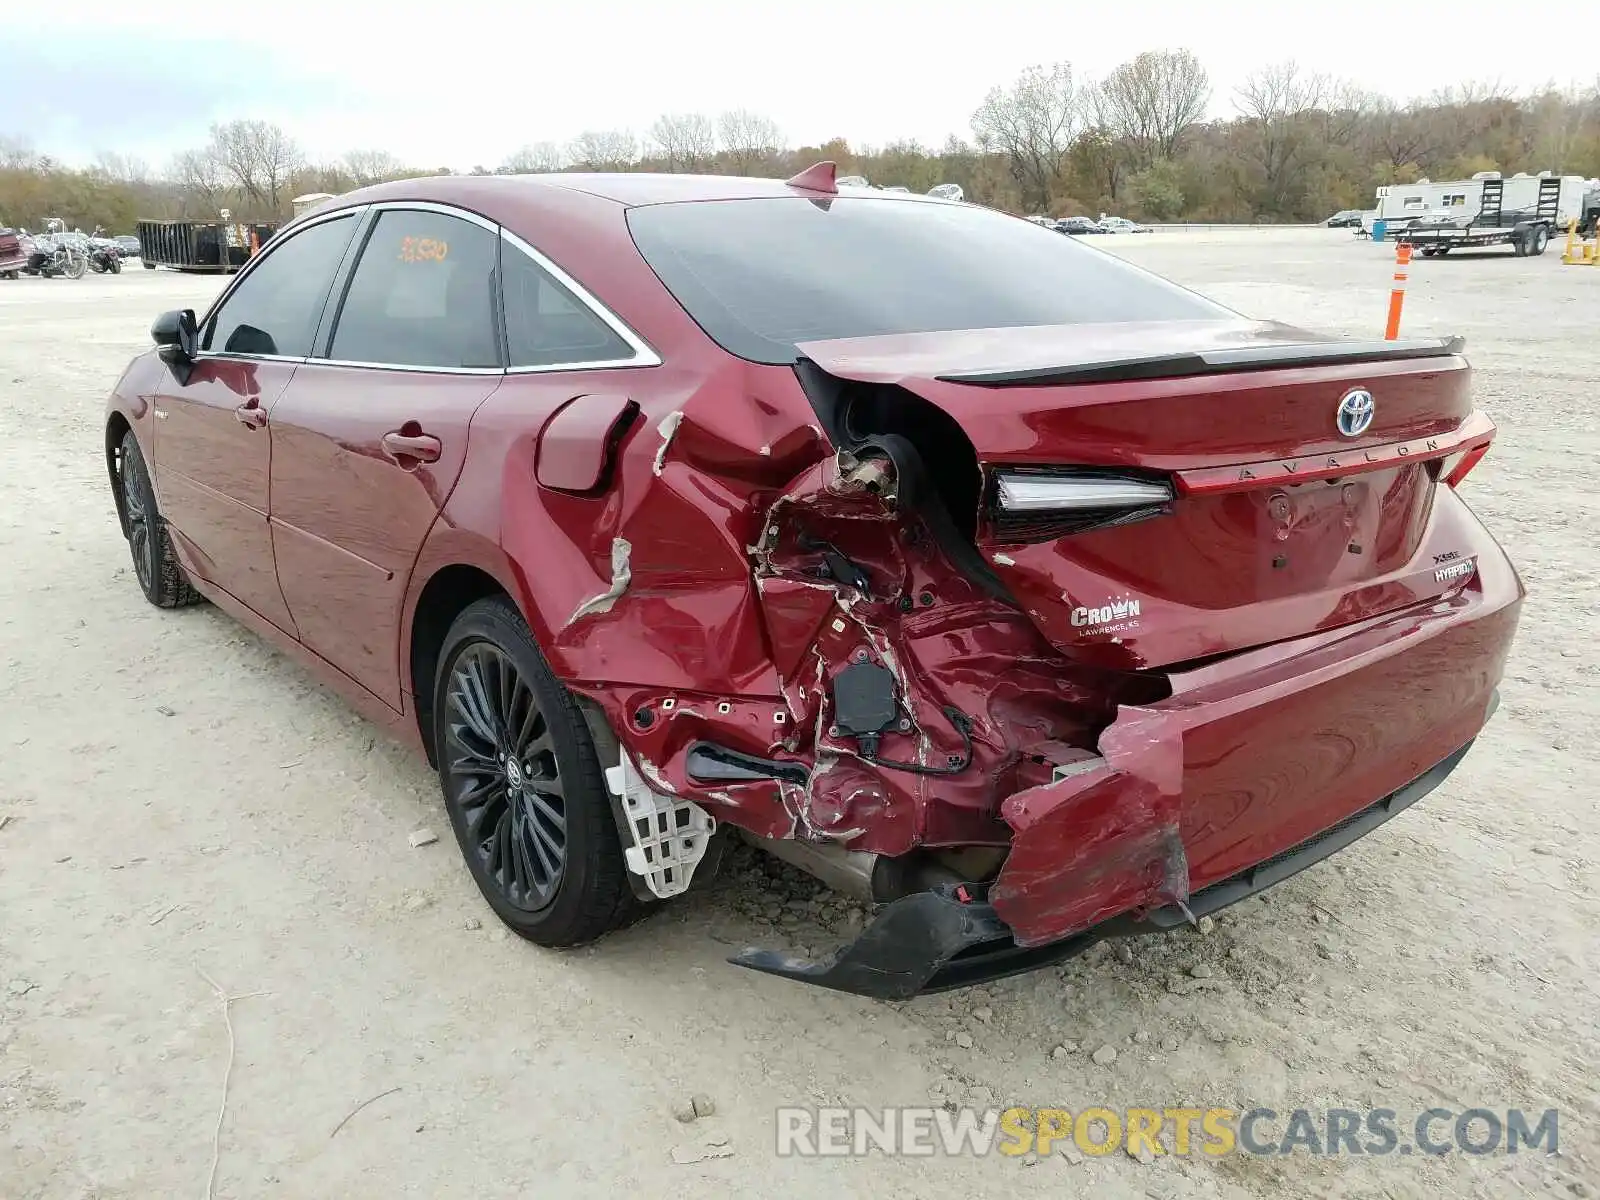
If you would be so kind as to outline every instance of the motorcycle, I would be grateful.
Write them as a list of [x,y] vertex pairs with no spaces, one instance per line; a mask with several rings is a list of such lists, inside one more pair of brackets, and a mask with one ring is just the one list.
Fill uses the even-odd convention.
[[117,244],[106,239],[91,239],[88,255],[88,268],[96,273],[120,273],[122,266],[122,250]]
[[87,272],[89,264],[88,238],[80,233],[68,233],[56,226],[50,232],[34,237],[34,249],[22,271],[45,278],[63,277],[80,280]]

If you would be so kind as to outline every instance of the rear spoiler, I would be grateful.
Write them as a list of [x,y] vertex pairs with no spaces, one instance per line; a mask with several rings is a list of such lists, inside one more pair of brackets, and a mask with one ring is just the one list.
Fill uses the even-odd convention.
[[1240,348],[1135,357],[1069,366],[939,375],[940,382],[990,387],[1045,386],[1171,378],[1219,373],[1456,356],[1466,347],[1464,337],[1393,340],[1356,340],[1293,344],[1254,345]]

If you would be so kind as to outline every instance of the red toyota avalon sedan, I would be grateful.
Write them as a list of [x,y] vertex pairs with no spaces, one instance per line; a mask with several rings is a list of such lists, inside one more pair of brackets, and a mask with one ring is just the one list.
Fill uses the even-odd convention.
[[111,395],[104,444],[122,527],[146,598],[164,608],[207,598],[310,666],[373,719],[415,741],[438,771],[445,805],[473,880],[508,927],[542,946],[587,942],[710,877],[736,835],[879,907],[861,937],[819,962],[751,947],[735,963],[860,994],[898,998],[1024,971],[1114,937],[1190,923],[1315,863],[1399,813],[1450,774],[1492,713],[1523,594],[1517,573],[1457,490],[1495,434],[1472,402],[1459,340],[1339,340],[1242,315],[1039,225],[957,201],[837,188],[830,163],[785,181],[634,174],[415,179],[351,192],[283,228],[205,313],[165,313]]

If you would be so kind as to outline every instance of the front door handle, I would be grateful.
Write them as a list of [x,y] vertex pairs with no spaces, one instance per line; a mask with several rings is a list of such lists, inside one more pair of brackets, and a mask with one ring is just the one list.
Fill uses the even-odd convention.
[[385,455],[407,469],[413,469],[419,464],[436,462],[442,454],[442,442],[435,436],[419,433],[413,434],[400,431],[392,431],[383,435],[382,442]]
[[260,407],[258,399],[252,399],[234,408],[235,418],[248,428],[257,429],[264,427],[268,420],[267,412]]

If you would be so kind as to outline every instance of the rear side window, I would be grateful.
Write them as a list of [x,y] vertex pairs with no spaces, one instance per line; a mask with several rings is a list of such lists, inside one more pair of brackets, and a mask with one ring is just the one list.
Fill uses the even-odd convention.
[[765,363],[795,362],[798,342],[888,334],[1103,322],[1214,319],[1236,315],[1220,305],[1112,256],[1033,223],[974,206],[843,196],[824,201],[801,197],[664,204],[632,208],[627,215],[635,243],[656,274],[712,339],[738,357]]
[[509,367],[542,367],[628,361],[636,355],[632,347],[546,270],[508,239],[502,248],[503,287]]
[[494,294],[498,234],[470,221],[433,211],[388,210],[379,212],[340,306],[328,356],[345,362],[429,368],[493,368],[501,365],[495,323]]
[[309,354],[330,286],[356,225],[355,215],[328,220],[301,230],[276,247],[242,280],[207,323],[201,338],[201,350],[230,354],[302,357]]

